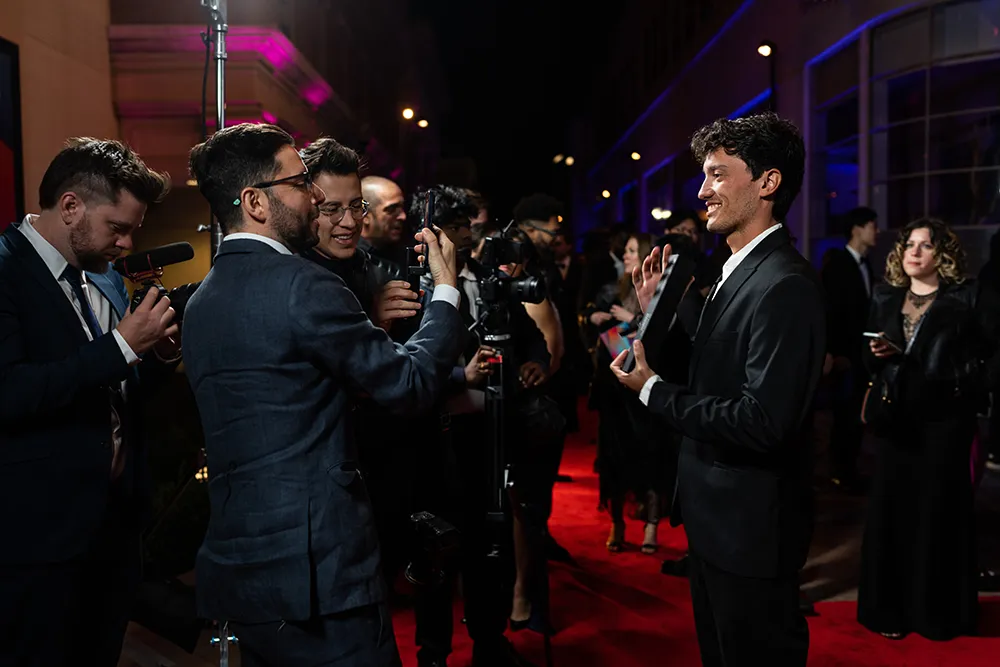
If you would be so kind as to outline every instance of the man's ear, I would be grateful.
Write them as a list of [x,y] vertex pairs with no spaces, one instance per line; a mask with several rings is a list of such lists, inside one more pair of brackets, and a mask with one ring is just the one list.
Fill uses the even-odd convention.
[[260,190],[252,188],[246,188],[241,192],[240,203],[245,215],[249,217],[252,221],[260,224],[264,224],[270,216],[270,201]]
[[74,224],[83,218],[86,212],[86,205],[80,197],[74,192],[68,191],[63,194],[57,202],[56,207],[62,220],[65,225],[70,225]]
[[776,169],[769,169],[763,175],[761,181],[761,198],[770,198],[775,194],[781,184],[782,176],[780,171]]

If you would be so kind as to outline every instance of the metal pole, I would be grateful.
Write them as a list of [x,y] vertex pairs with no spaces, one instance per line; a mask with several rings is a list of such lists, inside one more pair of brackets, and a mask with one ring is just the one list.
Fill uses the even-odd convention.
[[[213,37],[215,45],[216,77],[216,131],[222,130],[225,126],[225,66],[228,56],[226,50],[226,36],[228,32],[227,7],[227,0],[201,0],[201,4],[210,10],[213,27]],[[213,266],[223,235],[218,220],[213,219],[211,226],[210,254]]]

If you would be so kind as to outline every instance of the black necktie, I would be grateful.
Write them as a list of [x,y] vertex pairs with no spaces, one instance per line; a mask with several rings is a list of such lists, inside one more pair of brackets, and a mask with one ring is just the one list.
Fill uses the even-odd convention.
[[697,334],[697,330],[700,330],[703,318],[709,305],[713,300],[720,286],[723,277],[720,275],[713,284],[708,295],[705,300],[699,317],[698,328],[695,333]]
[[71,286],[75,296],[80,305],[81,311],[84,319],[94,340],[105,334],[83,290],[82,283],[82,275],[79,269],[69,265],[68,264],[62,275],[63,277]]

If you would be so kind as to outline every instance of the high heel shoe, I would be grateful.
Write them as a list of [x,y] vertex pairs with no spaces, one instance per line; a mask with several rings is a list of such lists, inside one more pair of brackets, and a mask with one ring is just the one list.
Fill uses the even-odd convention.
[[607,550],[612,553],[617,553],[622,551],[624,544],[625,523],[613,522],[610,534],[606,543]]

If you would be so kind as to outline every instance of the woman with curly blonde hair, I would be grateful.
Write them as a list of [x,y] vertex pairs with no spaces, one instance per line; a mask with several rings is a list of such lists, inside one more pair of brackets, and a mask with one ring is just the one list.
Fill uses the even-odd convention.
[[977,289],[965,276],[965,254],[954,232],[940,220],[925,218],[910,223],[902,231],[887,260],[885,283],[875,288],[868,330],[882,335],[870,340],[865,361],[872,374],[872,385],[861,415],[883,438],[877,453],[862,549],[862,569],[858,597],[858,619],[865,627],[896,640],[913,631],[935,641],[975,633],[977,616],[977,587],[972,480],[970,474],[970,450],[977,426],[977,416],[994,375],[997,332],[993,306],[977,303]]

